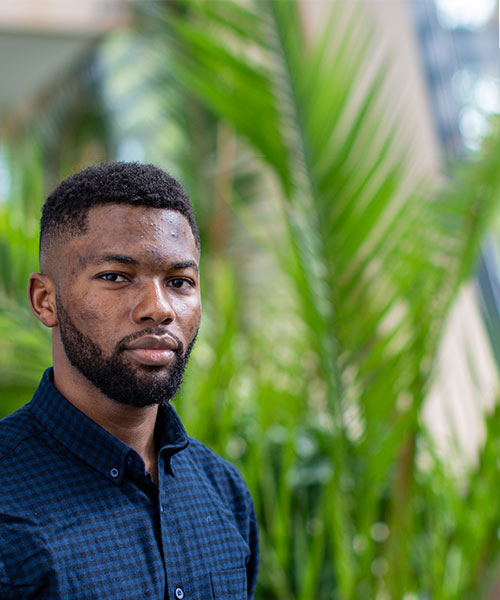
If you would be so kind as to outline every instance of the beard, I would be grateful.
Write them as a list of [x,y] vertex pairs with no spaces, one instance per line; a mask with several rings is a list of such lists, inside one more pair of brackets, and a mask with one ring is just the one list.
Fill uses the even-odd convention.
[[59,299],[57,299],[57,312],[60,337],[67,357],[71,364],[87,379],[105,395],[118,403],[135,407],[144,407],[159,404],[165,404],[176,395],[180,387],[187,362],[196,338],[197,332],[185,351],[181,341],[170,332],[168,333],[178,344],[173,361],[168,367],[159,367],[143,365],[134,366],[124,359],[123,351],[127,343],[145,335],[165,335],[165,329],[160,327],[151,328],[125,337],[116,346],[111,355],[106,356],[101,349],[92,339],[77,328]]

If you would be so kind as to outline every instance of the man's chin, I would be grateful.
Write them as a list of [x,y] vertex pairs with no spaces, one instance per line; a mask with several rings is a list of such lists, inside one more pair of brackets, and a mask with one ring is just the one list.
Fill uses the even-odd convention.
[[110,399],[118,404],[128,406],[139,408],[143,408],[158,405],[166,404],[178,390],[167,389],[160,384],[155,386],[143,386],[139,389],[112,389],[102,390]]
[[182,370],[173,368],[159,367],[148,365],[136,365],[132,367],[116,369],[112,377],[95,381],[102,392],[117,403],[130,406],[143,407],[165,404],[177,394],[182,381]]

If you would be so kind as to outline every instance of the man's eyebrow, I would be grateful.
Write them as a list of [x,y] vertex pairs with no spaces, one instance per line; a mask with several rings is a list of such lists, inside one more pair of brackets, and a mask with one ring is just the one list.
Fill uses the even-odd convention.
[[115,254],[104,254],[91,259],[92,264],[98,265],[110,262],[116,262],[126,264],[138,265],[140,263],[135,259],[127,255]]
[[180,269],[193,268],[197,273],[199,270],[198,264],[195,261],[191,260],[186,261],[174,263],[172,266],[173,269]]
[[[95,265],[98,265],[111,262],[115,262],[130,265],[138,265],[139,261],[132,257],[126,255],[116,254],[104,254],[92,258],[89,262]],[[188,260],[171,264],[169,268],[176,269],[182,269],[193,268],[197,273],[199,270],[198,264],[193,260]]]

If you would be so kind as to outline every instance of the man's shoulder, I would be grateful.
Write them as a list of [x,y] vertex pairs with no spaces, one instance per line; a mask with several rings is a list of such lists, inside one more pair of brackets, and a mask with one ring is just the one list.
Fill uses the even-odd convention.
[[239,472],[235,466],[219,455],[213,450],[200,441],[193,437],[189,437],[190,444],[187,449],[190,454],[201,464],[207,468],[216,472],[222,472],[235,477],[241,479]]
[[43,429],[34,417],[29,408],[29,403],[8,416],[0,420],[0,462],[6,460],[21,445],[42,433]]
[[186,453],[185,456],[189,456],[191,462],[211,483],[222,494],[235,498],[249,497],[248,489],[242,476],[235,466],[220,456],[214,451],[197,439],[190,437],[190,444],[182,454]]

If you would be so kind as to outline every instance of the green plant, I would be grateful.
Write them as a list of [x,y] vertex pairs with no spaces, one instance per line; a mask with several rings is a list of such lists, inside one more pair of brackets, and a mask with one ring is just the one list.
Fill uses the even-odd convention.
[[41,370],[51,364],[50,339],[47,333],[32,316],[26,296],[27,277],[29,273],[38,270],[38,231],[39,209],[43,195],[43,165],[40,146],[34,143],[17,147],[4,145],[3,149],[9,177],[8,194],[0,206],[0,383],[1,396],[0,415],[4,416],[29,400],[39,380]]

